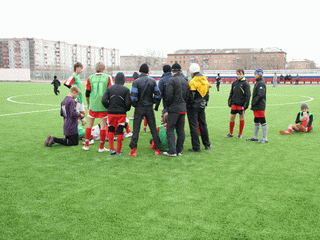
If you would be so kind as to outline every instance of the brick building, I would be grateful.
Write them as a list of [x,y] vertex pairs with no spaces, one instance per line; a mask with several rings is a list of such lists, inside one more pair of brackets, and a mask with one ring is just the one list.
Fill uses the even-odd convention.
[[256,48],[240,48],[238,49],[205,49],[183,50],[179,50],[172,54],[168,54],[167,63],[171,65],[176,62],[180,64],[183,70],[187,70],[191,63],[198,63],[203,70],[234,70],[239,68],[250,69],[254,69],[258,67],[268,70],[269,69],[284,69],[286,64],[286,53],[280,49],[276,48],[254,49]]
[[316,67],[316,65],[314,61],[306,59],[302,60],[294,60],[287,62],[287,69],[315,69]]

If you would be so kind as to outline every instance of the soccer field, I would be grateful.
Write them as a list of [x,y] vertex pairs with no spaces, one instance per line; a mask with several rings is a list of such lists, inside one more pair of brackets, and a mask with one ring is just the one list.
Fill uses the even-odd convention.
[[[191,145],[189,126],[186,120],[186,138],[183,155],[175,158],[154,155],[154,150],[149,149],[151,134],[140,132],[136,158],[128,157],[130,138],[123,141],[123,156],[111,156],[109,152],[98,153],[99,144],[90,145],[90,151],[82,151],[81,146],[66,147],[56,144],[51,148],[43,146],[48,134],[63,138],[63,119],[60,115],[60,103],[68,93],[68,89],[62,85],[59,89],[61,94],[55,97],[51,83],[0,83],[1,96],[0,103],[1,140],[0,145],[0,239],[318,239],[320,235],[320,187],[319,124],[320,110],[319,86],[268,86],[266,115],[269,143],[259,144],[244,140],[253,136],[254,124],[252,111],[247,110],[245,114],[245,125],[242,139],[224,137],[229,131],[230,108],[226,105],[231,85],[222,85],[219,93],[214,86],[210,89],[210,101],[206,110],[210,141],[213,148],[207,152],[202,145],[202,153],[187,152]],[[289,124],[294,122],[302,102],[307,103],[315,118],[313,125],[314,131],[310,133],[294,133],[290,136],[279,135],[279,130],[286,130]],[[239,119],[237,115],[234,134],[238,135]],[[158,126],[160,122],[160,110],[156,114]],[[133,107],[128,116],[133,116]],[[259,139],[262,133],[260,128]]]

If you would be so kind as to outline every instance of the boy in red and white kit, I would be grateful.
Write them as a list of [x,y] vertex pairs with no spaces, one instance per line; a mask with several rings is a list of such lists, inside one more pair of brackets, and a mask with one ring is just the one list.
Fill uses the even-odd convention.
[[282,131],[284,130],[278,131],[283,135],[291,135],[293,129],[296,132],[311,132],[313,129],[312,125],[313,121],[313,114],[309,112],[308,105],[304,103],[301,106],[301,110],[297,115],[295,123],[297,124],[289,124],[287,131]]
[[249,105],[251,95],[250,86],[245,77],[244,76],[244,70],[239,68],[236,72],[237,76],[237,79],[232,84],[228,102],[229,107],[231,107],[231,113],[230,122],[229,126],[230,130],[229,134],[225,136],[226,138],[233,137],[233,131],[235,123],[236,114],[238,113],[239,115],[240,121],[239,130],[239,134],[237,138],[242,138],[242,134],[244,126],[244,114]]
[[[121,148],[122,150],[122,143],[124,138],[123,131],[126,125],[126,112],[130,110],[131,106],[130,93],[130,89],[124,86],[125,80],[125,75],[120,71],[115,78],[115,84],[108,88],[102,98],[102,105],[108,109],[108,128],[109,132],[108,136],[110,151],[111,155],[122,155]],[[114,147],[114,136],[116,131],[117,133],[117,147],[115,151]]]
[[89,110],[88,117],[89,118],[85,136],[85,145],[82,149],[88,152],[89,148],[89,141],[91,133],[95,118],[100,118],[100,128],[101,126],[100,135],[100,146],[98,152],[104,152],[110,150],[104,147],[105,143],[106,133],[106,119],[108,115],[107,109],[103,106],[101,102],[103,94],[104,94],[108,87],[112,86],[112,78],[108,74],[104,74],[105,68],[105,64],[102,62],[98,62],[96,65],[96,74],[91,75],[87,80],[86,89],[86,95],[87,105]]

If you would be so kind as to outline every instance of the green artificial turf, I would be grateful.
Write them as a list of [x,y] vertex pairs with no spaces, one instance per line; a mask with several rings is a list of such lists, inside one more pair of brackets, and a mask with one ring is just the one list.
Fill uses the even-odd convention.
[[[207,152],[202,145],[202,153],[187,152],[191,145],[189,126],[186,120],[186,138],[183,155],[175,158],[154,155],[154,150],[149,149],[150,131],[143,133],[141,129],[136,158],[128,156],[130,139],[124,138],[122,156],[110,156],[110,152],[98,153],[98,143],[91,145],[89,151],[82,151],[81,146],[66,147],[56,144],[51,148],[43,146],[48,134],[63,138],[63,120],[59,113],[60,103],[68,93],[68,89],[63,86],[59,88],[61,95],[55,96],[51,84],[19,83],[2,83],[0,85],[0,137],[0,239],[317,239],[320,235],[320,182],[319,129],[320,103],[318,86],[279,86],[275,88],[268,86],[266,115],[269,144],[259,144],[244,140],[253,136],[254,124],[252,111],[246,110],[243,139],[223,137],[229,133],[230,110],[227,106],[230,85],[223,85],[218,93],[214,87],[210,89],[210,101],[206,111],[210,139],[213,148]],[[286,130],[289,124],[294,122],[302,101],[308,101],[309,108],[315,117],[313,133],[294,133],[290,136],[279,135],[279,130]],[[239,119],[237,115],[234,135],[238,135]],[[160,110],[156,115],[158,125],[160,121]],[[132,109],[127,116],[134,115]]]

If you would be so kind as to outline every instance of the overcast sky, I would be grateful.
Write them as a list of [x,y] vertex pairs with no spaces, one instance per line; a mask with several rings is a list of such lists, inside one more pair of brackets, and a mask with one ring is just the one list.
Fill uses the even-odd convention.
[[161,52],[164,56],[180,49],[252,48],[278,47],[287,53],[287,60],[298,59],[306,59],[313,60],[320,66],[320,58],[318,30],[319,24],[318,15],[319,9],[316,1],[290,1],[284,0],[254,1],[244,0],[230,1],[226,0],[214,1],[193,0],[189,1],[172,0],[150,1],[140,0],[130,1],[122,0],[71,1],[65,0],[45,1],[33,0],[19,1],[5,1],[2,5],[0,38],[31,37],[66,42],[72,44],[90,45],[100,47],[116,48],[120,50],[120,55],[143,54],[149,50]]

